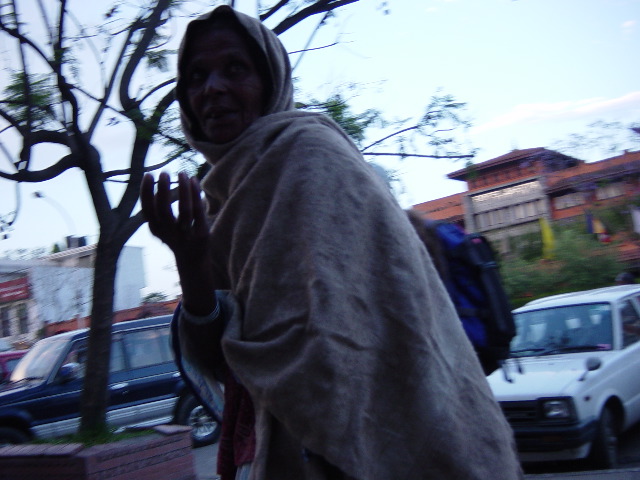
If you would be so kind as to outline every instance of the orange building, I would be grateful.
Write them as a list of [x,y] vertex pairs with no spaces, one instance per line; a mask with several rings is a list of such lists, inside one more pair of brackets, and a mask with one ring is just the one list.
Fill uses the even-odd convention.
[[[553,222],[586,221],[594,211],[614,205],[627,204],[631,216],[633,200],[640,198],[640,152],[627,152],[618,156],[590,163],[544,148],[531,148],[512,152],[448,174],[448,178],[466,182],[468,191],[419,204],[413,207],[425,216],[433,219],[451,221],[461,225],[468,231],[482,233],[502,252],[509,252],[509,239],[530,232],[539,231],[541,217]],[[640,261],[640,248],[631,240],[617,245],[624,261]]]

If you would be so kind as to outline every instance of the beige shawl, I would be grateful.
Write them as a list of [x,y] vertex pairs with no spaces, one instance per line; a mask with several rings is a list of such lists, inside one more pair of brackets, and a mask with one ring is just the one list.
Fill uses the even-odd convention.
[[290,478],[335,478],[335,474],[305,473],[303,450],[318,455],[341,471],[345,477],[367,480],[414,479],[515,479],[521,476],[511,431],[491,393],[470,344],[428,256],[399,205],[340,128],[324,116],[290,110],[290,72],[284,49],[272,46],[280,41],[257,21],[237,14],[251,35],[262,44],[276,80],[270,113],[253,123],[239,138],[227,145],[211,145],[190,135],[188,118],[184,123],[189,140],[215,166],[202,183],[215,218],[211,231],[220,287],[230,290],[237,306],[221,341],[226,362],[251,394],[256,410],[257,455],[252,468],[252,479],[271,480]]

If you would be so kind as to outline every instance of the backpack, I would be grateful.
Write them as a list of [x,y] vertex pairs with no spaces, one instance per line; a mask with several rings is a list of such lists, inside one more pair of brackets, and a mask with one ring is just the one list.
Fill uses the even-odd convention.
[[459,227],[451,223],[426,220],[410,213],[410,218],[432,259],[455,307],[464,329],[476,352],[486,376],[492,373],[509,357],[510,343],[516,332],[515,323],[511,312],[512,308],[503,286],[495,257],[490,244],[484,236],[474,233],[467,234]]

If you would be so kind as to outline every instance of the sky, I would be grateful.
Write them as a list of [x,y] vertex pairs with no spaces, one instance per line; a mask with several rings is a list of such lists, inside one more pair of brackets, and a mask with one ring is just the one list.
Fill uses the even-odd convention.
[[[338,10],[335,17],[314,37],[313,47],[339,42],[336,46],[307,53],[294,71],[299,91],[307,97],[325,98],[338,90],[345,93],[355,111],[377,108],[388,119],[417,118],[438,90],[466,103],[466,114],[474,126],[464,135],[464,143],[479,150],[475,162],[485,161],[517,149],[550,146],[574,133],[584,132],[588,124],[597,121],[640,122],[640,0],[387,0],[387,14],[378,0],[363,0]],[[81,172],[67,172],[55,181],[21,186],[21,214],[8,239],[0,240],[0,253],[19,248],[49,247],[67,235],[86,235],[90,241],[97,241],[97,223]],[[465,183],[447,179],[445,174],[462,168],[465,164],[448,160],[408,159],[395,164],[407,191],[401,201],[406,206],[464,191]],[[180,292],[170,251],[150,235],[145,225],[129,240],[129,245],[143,247],[148,287],[142,293],[163,292],[171,297]],[[106,131],[100,143],[105,163],[118,166],[125,159],[123,135],[115,128]],[[302,48],[314,20],[280,37],[290,52]],[[6,213],[15,203],[12,187],[0,180],[0,213]],[[255,10],[254,0],[239,0],[239,9],[253,15]],[[0,70],[0,88],[4,89],[6,74]],[[108,1],[92,1],[91,8],[97,11],[96,5]],[[83,8],[80,0],[71,0],[71,4]],[[45,158],[57,152],[40,152]],[[595,154],[584,160],[602,159]],[[33,192],[42,192],[41,198],[34,197]]]

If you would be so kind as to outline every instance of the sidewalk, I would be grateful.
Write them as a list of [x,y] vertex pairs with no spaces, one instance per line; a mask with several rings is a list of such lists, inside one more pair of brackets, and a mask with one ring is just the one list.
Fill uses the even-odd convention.
[[[526,480],[632,480],[640,480],[640,467],[634,468],[598,471],[533,474],[524,475]],[[195,468],[198,480],[217,480],[216,469],[217,445],[193,449],[193,454],[195,461]]]
[[525,475],[525,479],[530,480],[540,480],[544,479],[563,480],[579,480],[583,479],[588,480],[636,480],[640,479],[640,468],[630,468],[628,469],[605,470],[599,471],[577,472],[538,474]]

